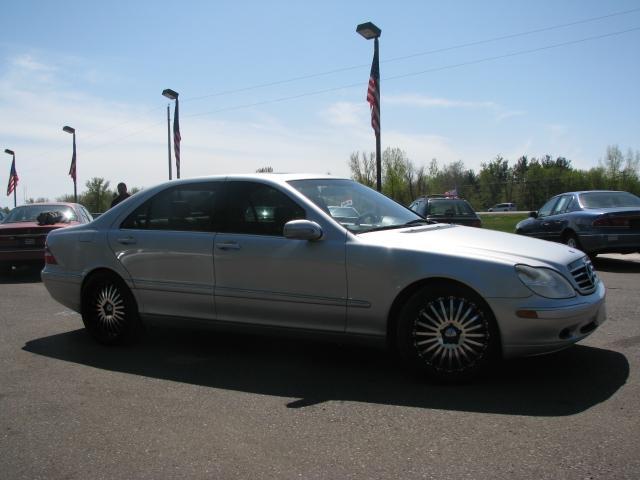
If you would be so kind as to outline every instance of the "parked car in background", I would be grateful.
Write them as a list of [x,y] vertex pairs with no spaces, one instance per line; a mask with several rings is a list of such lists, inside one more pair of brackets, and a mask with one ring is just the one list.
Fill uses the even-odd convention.
[[602,253],[629,253],[640,252],[640,197],[624,191],[579,191],[565,193],[554,196],[536,212],[531,212],[530,217],[516,224],[516,233],[547,240],[565,243],[571,247],[580,249],[592,256]]
[[455,198],[440,195],[436,196],[427,196],[416,199],[410,204],[409,208],[423,217],[430,220],[440,223],[450,223],[475,227],[481,227],[482,223],[480,218],[466,200],[459,198]]
[[[171,181],[146,190],[111,209],[89,224],[49,233],[42,282],[55,300],[80,313],[87,331],[101,344],[116,344],[131,341],[140,333],[142,322],[154,318],[280,328],[370,339],[397,349],[407,362],[431,375],[452,380],[478,375],[498,358],[540,354],[567,347],[592,333],[605,319],[605,289],[585,254],[565,246],[495,231],[431,222],[378,192],[353,181],[328,176],[255,174],[206,177]],[[349,202],[358,213],[358,221],[339,221],[326,207]]]
[[36,264],[43,264],[45,260],[44,255],[45,240],[48,233],[56,229],[90,222],[92,218],[88,211],[80,204],[68,203],[35,203],[16,207],[12,210],[0,225],[0,271],[9,272],[12,266],[29,263]]
[[354,223],[358,222],[360,218],[360,214],[354,207],[350,206],[328,206],[329,214],[340,223]]
[[500,203],[488,209],[489,212],[496,212],[511,211],[515,211],[517,210],[516,205],[515,203]]

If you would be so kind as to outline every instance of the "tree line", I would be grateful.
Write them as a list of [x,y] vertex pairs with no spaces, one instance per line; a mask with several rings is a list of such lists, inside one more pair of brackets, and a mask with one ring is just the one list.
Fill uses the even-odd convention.
[[[512,163],[500,155],[489,161],[482,163],[479,172],[465,168],[463,161],[441,164],[435,158],[427,165],[416,166],[400,148],[387,148],[382,155],[382,192],[400,203],[407,205],[417,197],[456,190],[459,196],[469,201],[476,210],[484,210],[498,203],[514,202],[520,210],[536,210],[553,195],[569,191],[588,190],[622,190],[640,195],[640,151],[628,150],[625,155],[616,144],[607,147],[605,156],[596,167],[587,170],[575,169],[570,160],[562,156],[554,158],[549,154],[539,158],[523,155]],[[376,180],[375,153],[353,152],[349,160],[351,178],[375,189]]]

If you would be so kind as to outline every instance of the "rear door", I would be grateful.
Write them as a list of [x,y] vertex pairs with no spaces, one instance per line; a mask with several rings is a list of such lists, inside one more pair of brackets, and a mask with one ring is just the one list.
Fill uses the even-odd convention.
[[566,213],[573,198],[573,195],[561,195],[554,205],[550,215],[545,219],[546,239],[553,241],[562,241],[562,234],[567,224]]
[[215,207],[219,199],[220,182],[213,181],[171,187],[157,194],[139,207],[117,228],[109,231],[109,243],[121,263],[129,273],[144,313],[156,315],[214,319],[215,315],[213,291],[215,282],[213,263],[213,247],[216,229]]

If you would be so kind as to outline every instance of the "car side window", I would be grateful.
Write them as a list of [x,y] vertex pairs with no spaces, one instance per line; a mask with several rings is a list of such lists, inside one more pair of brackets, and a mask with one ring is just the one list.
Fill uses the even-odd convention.
[[554,206],[558,200],[558,198],[554,197],[541,207],[538,212],[538,217],[545,217],[551,214],[552,211]]
[[579,210],[580,208],[576,198],[573,195],[566,209],[567,212],[571,212]]
[[87,223],[91,222],[93,219],[92,215],[88,212],[84,206],[81,206],[80,210],[82,215],[83,215]]
[[259,235],[282,236],[284,224],[291,220],[305,218],[305,211],[284,193],[268,185],[255,182],[235,181],[226,181],[224,194],[225,202],[222,231],[229,233],[237,233]]
[[411,210],[419,214],[420,215],[424,216],[425,212],[424,211],[424,207],[425,203],[424,200],[417,200],[412,203],[409,207]]
[[553,209],[552,214],[554,215],[564,213],[566,212],[571,201],[572,197],[572,196],[568,195],[564,195],[559,198],[559,199]]
[[121,225],[122,229],[133,229],[212,232],[217,230],[218,223],[215,211],[218,195],[220,182],[214,183],[200,183],[175,187],[163,191],[148,200],[125,219]]

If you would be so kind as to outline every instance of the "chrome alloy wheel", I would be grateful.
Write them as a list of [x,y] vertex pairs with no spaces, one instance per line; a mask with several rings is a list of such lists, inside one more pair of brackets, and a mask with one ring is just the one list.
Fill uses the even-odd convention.
[[413,336],[414,344],[417,354],[428,365],[440,371],[451,372],[461,372],[473,367],[485,354],[489,345],[490,334],[488,322],[480,308],[465,297],[439,297],[429,302],[419,311],[413,325]]
[[118,334],[125,327],[125,305],[124,300],[118,288],[112,284],[106,284],[97,292],[95,306],[97,313],[97,318],[102,329],[113,334]]

